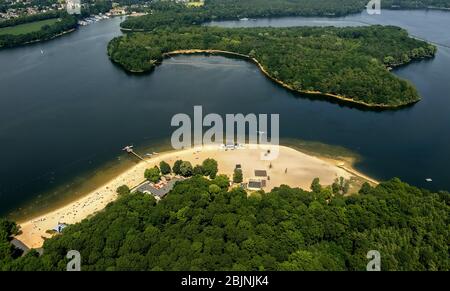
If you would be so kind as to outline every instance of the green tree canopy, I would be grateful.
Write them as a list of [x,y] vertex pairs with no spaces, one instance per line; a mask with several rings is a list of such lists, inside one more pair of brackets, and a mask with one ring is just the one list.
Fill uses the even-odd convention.
[[234,169],[233,178],[233,182],[236,183],[242,183],[243,181],[243,174],[242,169],[236,168]]
[[216,160],[209,158],[205,160],[202,162],[203,173],[205,176],[209,176],[212,180],[213,179],[216,177],[218,170],[218,164]]
[[450,193],[444,192],[434,193],[408,185],[397,179],[381,183],[366,194],[347,196],[335,195],[328,200],[318,198],[317,193],[282,186],[256,196],[249,196],[241,189],[228,190],[218,186],[215,182],[198,176],[177,183],[172,191],[163,199],[157,203],[152,196],[141,193],[121,196],[104,210],[80,223],[68,226],[62,234],[45,241],[43,254],[40,258],[33,252],[23,257],[14,257],[8,240],[15,227],[9,222],[0,221],[0,270],[65,270],[67,262],[65,257],[67,250],[76,249],[81,253],[83,270],[245,270],[365,270],[368,262],[366,255],[369,250],[378,250],[382,257],[382,270],[450,270],[448,256]]
[[183,161],[181,160],[177,160],[174,164],[173,169],[172,167],[173,172],[177,175],[181,175],[180,167]]
[[167,175],[171,173],[171,171],[172,171],[170,166],[167,162],[163,161],[161,161],[159,165],[161,172],[163,175]]
[[183,161],[180,165],[180,174],[185,177],[189,177],[193,175],[193,169],[192,164],[188,161]]
[[121,185],[123,186],[118,187],[116,191],[118,194],[119,195],[126,195],[130,193],[130,190],[128,186],[126,185]]
[[156,183],[160,181],[161,175],[159,168],[156,165],[155,167],[148,169],[146,169],[144,174],[145,178],[151,182]]

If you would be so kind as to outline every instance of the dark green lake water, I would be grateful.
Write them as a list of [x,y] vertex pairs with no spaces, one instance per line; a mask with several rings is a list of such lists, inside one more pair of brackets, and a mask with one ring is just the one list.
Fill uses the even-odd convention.
[[[133,161],[121,153],[121,148],[128,144],[144,147],[150,152],[166,142],[171,134],[170,120],[174,114],[182,112],[191,114],[194,105],[203,105],[205,113],[280,113],[280,137],[315,141],[343,146],[365,158],[357,165],[359,170],[378,179],[386,179],[396,176],[412,184],[433,189],[450,189],[450,79],[450,13],[437,11],[383,11],[381,16],[354,15],[341,18],[286,18],[219,23],[223,26],[361,25],[365,23],[393,24],[406,28],[414,35],[441,44],[436,59],[414,63],[396,70],[395,74],[413,82],[424,99],[414,106],[397,111],[373,112],[342,106],[325,101],[309,99],[286,91],[264,77],[254,65],[245,61],[222,57],[182,56],[167,60],[152,74],[141,76],[128,75],[108,60],[106,46],[109,40],[120,33],[118,27],[120,18],[96,23],[63,37],[48,42],[0,51],[0,214],[6,214],[33,201],[35,206],[49,205],[64,198],[63,193],[86,180],[105,171],[105,164],[111,167],[131,165]],[[433,178],[433,183],[424,182],[427,177]]]

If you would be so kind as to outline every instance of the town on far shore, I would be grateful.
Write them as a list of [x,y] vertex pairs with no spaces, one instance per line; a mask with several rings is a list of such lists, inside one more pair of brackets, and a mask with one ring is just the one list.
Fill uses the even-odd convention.
[[[73,2],[78,2],[75,0],[52,0],[44,2],[38,2],[31,0],[5,0],[0,2],[0,22],[6,20],[10,20],[23,17],[52,12],[62,11],[66,10],[67,5],[69,5]],[[151,1],[144,1],[139,4],[135,4],[127,5],[121,1],[117,2],[112,2],[110,8],[106,4],[110,1],[105,1],[83,0],[80,6],[88,11],[92,11],[91,16],[108,17],[129,15],[138,16],[146,14],[138,11],[146,9]],[[102,7],[98,7],[103,3],[107,8]],[[80,20],[80,24],[84,24]]]
[[[108,1],[104,0],[98,1],[92,0],[52,0],[46,1],[24,0],[0,0],[0,22],[4,20],[9,20],[22,17],[57,11],[62,11],[66,10],[66,6],[76,2],[78,3],[81,1],[81,8],[88,10],[91,8],[94,12],[101,11],[105,11],[105,9],[99,9],[101,5],[106,5],[107,3],[111,3],[111,7],[107,12],[91,13],[93,15],[107,17],[128,15],[135,16],[140,16],[147,13],[142,12],[147,9],[152,1],[140,1],[139,4],[127,4],[131,1],[124,1],[120,0],[116,1]],[[199,7],[204,5],[204,0],[176,0],[177,3],[183,3],[190,7]]]

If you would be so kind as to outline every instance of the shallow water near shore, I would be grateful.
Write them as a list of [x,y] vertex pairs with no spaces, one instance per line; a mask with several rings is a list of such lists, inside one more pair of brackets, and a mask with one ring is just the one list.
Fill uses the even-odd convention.
[[[203,105],[204,113],[276,113],[280,114],[281,137],[287,139],[314,141],[343,147],[360,156],[356,168],[369,176],[382,180],[396,176],[412,184],[433,189],[450,189],[450,181],[447,166],[450,162],[450,49],[442,45],[433,60],[417,62],[395,70],[395,74],[414,83],[423,98],[418,104],[401,110],[380,112],[366,111],[308,98],[287,91],[264,77],[255,65],[243,60],[214,56],[180,56],[165,60],[153,73],[140,76],[129,75],[110,62],[106,54],[106,45],[111,38],[120,34],[119,27],[120,19],[116,18],[84,27],[73,33],[51,41],[0,51],[0,200],[0,214],[14,213],[18,216],[26,217],[74,199],[134,164],[134,160],[121,152],[124,145],[133,144],[144,153],[166,148],[172,131],[170,120],[175,113],[193,114],[193,105]],[[445,45],[450,45],[450,12],[432,11],[388,11],[377,18],[361,15],[354,15],[336,19],[288,18],[270,19],[271,26],[290,26],[310,23],[317,25],[341,25],[343,21],[360,25],[364,22],[398,25],[407,29],[416,36]],[[270,20],[257,20],[244,23],[260,26]],[[426,183],[425,178],[433,178],[433,183]],[[230,26],[229,21],[220,24]]]

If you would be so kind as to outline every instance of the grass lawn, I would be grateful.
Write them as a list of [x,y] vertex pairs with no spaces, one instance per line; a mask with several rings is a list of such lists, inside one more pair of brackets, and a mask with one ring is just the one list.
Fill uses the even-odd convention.
[[26,23],[14,26],[4,27],[5,28],[0,28],[0,35],[10,34],[15,35],[26,34],[31,32],[38,31],[40,30],[42,26],[47,25],[51,25],[57,22],[59,18],[51,18],[53,19],[48,19],[34,22]]
[[204,0],[203,1],[199,1],[189,2],[187,4],[188,7],[200,7],[204,5]]

